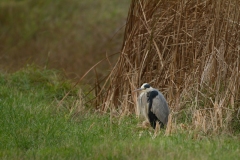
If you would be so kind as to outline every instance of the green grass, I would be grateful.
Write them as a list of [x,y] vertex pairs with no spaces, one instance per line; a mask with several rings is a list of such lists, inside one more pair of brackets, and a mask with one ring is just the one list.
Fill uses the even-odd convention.
[[110,119],[108,114],[102,115],[86,109],[77,114],[73,114],[70,109],[74,107],[74,102],[79,99],[77,92],[79,88],[74,90],[65,100],[63,105],[59,107],[57,102],[62,98],[71,87],[71,84],[62,78],[58,72],[49,70],[42,70],[35,67],[28,67],[12,74],[0,74],[0,159],[185,159],[232,159],[240,159],[240,138],[236,135],[221,135],[213,137],[204,137],[201,139],[194,139],[192,134],[180,133],[165,137],[163,131],[156,138],[152,138],[153,130],[149,129],[141,129],[137,128],[138,120],[133,116],[129,116]]

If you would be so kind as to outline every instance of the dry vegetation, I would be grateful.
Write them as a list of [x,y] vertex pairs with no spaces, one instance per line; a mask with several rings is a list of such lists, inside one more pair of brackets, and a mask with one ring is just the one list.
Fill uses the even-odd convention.
[[[239,8],[240,4],[240,0],[198,0],[194,1],[184,0],[132,0],[126,25],[124,41],[119,59],[105,82],[102,86],[102,88],[96,87],[97,100],[97,108],[105,112],[109,110],[122,115],[136,112],[136,95],[131,92],[145,82],[149,83],[156,88],[160,89],[166,97],[172,112],[170,120],[175,123],[182,112],[189,116],[190,123],[187,127],[183,124],[179,126],[183,129],[188,127],[207,133],[217,133],[234,128],[234,124],[239,124],[239,120],[238,115],[240,103],[240,12]],[[169,135],[176,127],[176,123],[170,125],[167,131]]]

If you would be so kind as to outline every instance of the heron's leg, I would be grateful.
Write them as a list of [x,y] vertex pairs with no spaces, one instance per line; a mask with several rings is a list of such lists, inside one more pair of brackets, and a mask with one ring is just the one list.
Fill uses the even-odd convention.
[[150,123],[154,130],[155,128],[156,130],[156,126],[159,125],[162,130],[164,128],[164,124],[160,121],[158,120],[154,120],[156,121],[153,121]]
[[160,130],[160,128],[161,124],[157,121],[156,122],[156,126],[154,130],[155,130],[154,133],[155,138],[158,134],[159,136]]
[[161,129],[165,128],[164,127],[164,124],[160,121],[158,119],[158,123],[159,123]]

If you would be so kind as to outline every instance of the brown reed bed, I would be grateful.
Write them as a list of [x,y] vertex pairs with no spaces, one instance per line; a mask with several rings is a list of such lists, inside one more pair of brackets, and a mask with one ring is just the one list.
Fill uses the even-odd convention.
[[[117,112],[121,115],[136,113],[136,94],[131,92],[145,82],[147,82],[159,89],[166,97],[170,107],[173,113],[177,113],[183,110],[190,110],[192,118],[192,126],[196,129],[200,129],[206,133],[211,130],[216,131],[224,129],[229,129],[233,120],[239,121],[238,117],[240,102],[240,12],[239,8],[240,4],[240,0],[198,0],[194,1],[186,0],[132,0],[129,11],[121,53],[117,62],[101,88],[96,90],[97,109],[104,112],[111,111]],[[168,129],[168,133],[172,132]]]

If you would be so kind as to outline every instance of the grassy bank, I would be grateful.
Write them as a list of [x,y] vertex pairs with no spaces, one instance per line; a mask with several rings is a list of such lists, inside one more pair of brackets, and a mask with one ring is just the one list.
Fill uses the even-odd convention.
[[73,90],[60,106],[58,103],[66,93],[71,88],[71,84],[62,78],[58,72],[49,70],[42,70],[34,67],[30,67],[11,74],[0,74],[0,159],[233,159],[240,159],[239,135],[223,135],[209,137],[195,138],[193,133],[182,131],[169,136],[165,136],[163,130],[157,137],[153,137],[154,131],[151,129],[142,129],[137,127],[138,121],[134,115],[120,118],[115,117],[111,118],[108,114],[95,113],[91,110],[80,105],[81,97],[79,93],[80,88]]

